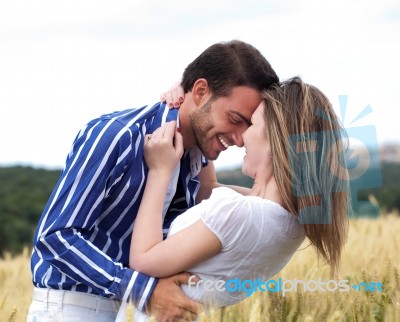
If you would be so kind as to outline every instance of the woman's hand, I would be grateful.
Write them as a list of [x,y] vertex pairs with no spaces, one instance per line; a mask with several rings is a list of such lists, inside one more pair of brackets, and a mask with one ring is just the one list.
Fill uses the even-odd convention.
[[182,157],[183,153],[183,141],[182,136],[176,129],[176,121],[172,121],[164,124],[164,125],[157,129],[150,135],[146,135],[144,146],[144,154],[145,160],[150,172],[155,173],[158,175],[166,175],[170,176]]
[[168,106],[170,109],[175,108],[179,108],[180,104],[184,101],[184,92],[180,82],[176,82],[167,92],[161,94],[160,97],[161,102],[166,102]]

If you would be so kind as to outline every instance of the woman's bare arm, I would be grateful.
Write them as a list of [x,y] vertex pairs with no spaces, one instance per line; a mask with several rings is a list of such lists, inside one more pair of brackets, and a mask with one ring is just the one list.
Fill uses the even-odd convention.
[[131,241],[130,260],[129,260],[131,268],[155,277],[164,277],[180,272],[212,256],[221,250],[221,244],[219,240],[206,226],[201,220],[164,241],[162,234],[162,209],[171,174],[179,162],[183,152],[182,136],[175,132],[175,123],[171,122],[155,131],[150,139],[146,138],[145,147],[145,157],[149,170],[145,189],[135,222]]

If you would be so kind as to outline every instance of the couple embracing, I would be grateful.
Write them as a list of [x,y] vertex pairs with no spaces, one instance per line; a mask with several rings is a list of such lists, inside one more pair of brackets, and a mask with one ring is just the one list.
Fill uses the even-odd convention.
[[[281,270],[306,238],[331,268],[332,275],[337,270],[347,231],[348,182],[343,160],[343,131],[329,101],[321,91],[297,78],[281,82],[267,60],[252,46],[239,40],[211,45],[185,69],[180,85],[166,94],[166,101],[104,115],[88,123],[77,135],[59,180],[44,210],[35,234],[31,265],[34,289],[27,321],[109,321],[122,320],[125,303],[130,300],[136,305],[136,321],[145,321],[154,315],[158,321],[194,321],[201,310],[210,306],[221,307],[235,304],[247,296],[244,292],[228,292],[204,287],[206,280],[211,282],[260,278],[266,281]],[[212,161],[232,144],[246,149],[242,172],[255,180],[252,189],[218,184]],[[197,288],[187,284],[193,273],[200,281]]]

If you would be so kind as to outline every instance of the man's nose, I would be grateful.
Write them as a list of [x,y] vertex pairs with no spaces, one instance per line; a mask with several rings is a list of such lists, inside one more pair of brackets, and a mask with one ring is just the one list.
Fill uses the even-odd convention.
[[242,133],[234,133],[232,137],[233,140],[235,145],[238,147],[243,147],[244,145],[243,140]]

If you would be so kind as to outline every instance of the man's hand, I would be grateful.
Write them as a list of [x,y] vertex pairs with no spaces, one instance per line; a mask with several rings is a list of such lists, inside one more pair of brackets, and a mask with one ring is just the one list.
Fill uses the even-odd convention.
[[157,322],[184,321],[192,321],[196,320],[198,314],[203,309],[201,304],[190,299],[184,294],[180,286],[182,284],[187,284],[188,280],[191,275],[188,273],[180,273],[169,277],[159,279],[147,306],[147,313],[156,317]]

